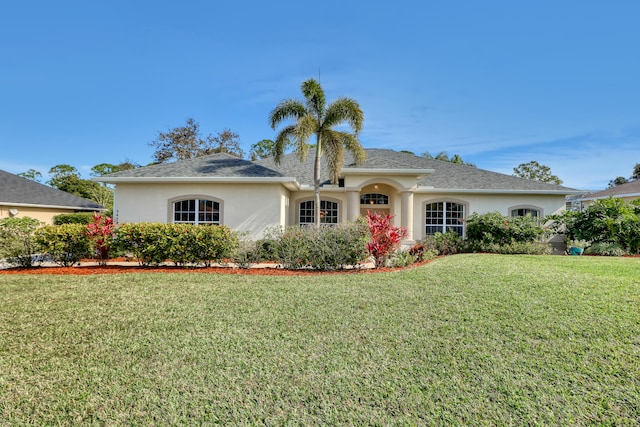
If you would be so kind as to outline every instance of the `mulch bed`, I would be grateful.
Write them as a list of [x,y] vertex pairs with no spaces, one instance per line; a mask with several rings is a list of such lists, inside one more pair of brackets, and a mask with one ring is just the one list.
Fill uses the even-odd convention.
[[425,261],[403,268],[380,268],[376,269],[362,268],[333,271],[303,270],[288,270],[280,268],[276,265],[264,267],[247,269],[228,267],[193,267],[171,266],[157,266],[149,267],[141,266],[134,262],[129,265],[116,264],[100,265],[95,264],[89,265],[84,264],[71,267],[51,266],[45,266],[26,268],[19,267],[4,269],[0,269],[0,275],[7,274],[42,274],[65,275],[83,275],[127,273],[198,273],[244,275],[283,276],[308,276],[338,274],[366,274],[383,272],[398,271],[423,265],[430,261]]

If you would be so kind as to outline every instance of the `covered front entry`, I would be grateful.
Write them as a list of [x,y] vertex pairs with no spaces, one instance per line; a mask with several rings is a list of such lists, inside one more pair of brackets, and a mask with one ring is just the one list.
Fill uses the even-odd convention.
[[352,190],[348,190],[348,220],[355,220],[358,215],[366,216],[368,212],[375,212],[384,215],[390,215],[394,216],[393,222],[398,225],[408,230],[407,240],[413,240],[412,222],[413,220],[413,193],[410,191],[404,191],[399,189],[394,186],[380,182],[375,182],[366,185],[358,191]]

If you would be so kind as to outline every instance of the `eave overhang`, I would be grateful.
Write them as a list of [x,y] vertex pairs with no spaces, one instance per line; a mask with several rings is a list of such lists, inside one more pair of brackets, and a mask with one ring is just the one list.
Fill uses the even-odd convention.
[[0,206],[23,207],[35,208],[52,209],[76,210],[93,211],[103,211],[107,209],[103,207],[70,206],[58,205],[35,204],[33,203],[19,203],[4,201],[0,201]]
[[300,185],[294,177],[204,177],[96,177],[91,180],[95,181],[115,184],[122,183],[136,184],[147,183],[228,183],[256,184],[277,183],[284,185],[287,189],[294,190],[299,189]]

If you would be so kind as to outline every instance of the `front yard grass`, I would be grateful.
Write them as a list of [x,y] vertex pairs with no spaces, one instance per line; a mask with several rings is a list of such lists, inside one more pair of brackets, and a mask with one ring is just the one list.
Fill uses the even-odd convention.
[[459,255],[439,259],[422,267],[391,273],[285,277],[190,274],[136,274],[81,276],[0,275],[0,425],[89,424],[149,425],[218,423],[222,424],[479,425],[638,425],[640,419],[640,259],[542,256]]

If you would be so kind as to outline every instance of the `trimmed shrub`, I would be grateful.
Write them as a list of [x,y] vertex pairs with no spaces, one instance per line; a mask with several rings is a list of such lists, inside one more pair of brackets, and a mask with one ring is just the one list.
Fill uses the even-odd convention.
[[605,242],[596,242],[590,246],[585,250],[585,254],[593,255],[608,256],[621,256],[626,255],[626,252],[622,246],[617,243]]
[[63,266],[71,266],[83,259],[91,256],[91,243],[86,231],[86,226],[81,224],[64,224],[60,225],[46,226],[39,228],[35,231],[35,239],[41,251],[57,264]]
[[53,217],[53,225],[74,224],[79,224],[88,225],[94,221],[94,212],[79,212],[77,213],[63,214],[57,215]]
[[492,245],[506,245],[514,243],[525,243],[538,241],[544,233],[543,227],[539,225],[537,218],[530,216],[506,217],[497,212],[482,214],[474,213],[466,219],[466,244],[473,250],[477,250],[476,247]]
[[158,223],[126,223],[118,226],[115,232],[114,241],[118,248],[125,253],[130,254],[137,260],[140,265],[145,266],[158,265],[168,259],[167,243],[168,237],[167,235],[166,224]]
[[552,246],[548,243],[539,241],[531,242],[514,242],[507,244],[497,244],[495,243],[475,245],[474,250],[478,252],[494,253],[499,254],[517,254],[540,255],[548,255],[552,253]]
[[358,266],[367,256],[366,244],[369,240],[368,227],[361,220],[353,223],[330,226],[324,226],[319,228],[302,226],[292,226],[285,229],[279,228],[274,228],[267,230],[265,239],[259,241],[259,246],[264,255],[281,263],[283,268],[290,269],[310,268],[321,270],[330,270],[343,269],[348,266]]
[[428,249],[426,243],[417,243],[409,249],[409,253],[414,256],[417,262],[430,260],[434,259],[439,255],[438,251],[432,248]]
[[124,223],[117,228],[115,234],[115,241],[121,251],[132,254],[142,266],[148,266],[157,265],[166,261],[182,266],[203,264],[208,267],[214,262],[221,262],[232,257],[238,242],[237,236],[227,226],[205,226],[189,224],[133,223]]
[[417,257],[407,250],[397,250],[388,257],[387,264],[390,267],[397,268],[406,267],[416,262]]
[[428,236],[423,240],[426,250],[435,252],[440,255],[452,255],[463,251],[464,245],[462,237],[456,232],[452,230],[450,230],[445,233],[436,233],[433,235]]
[[38,246],[34,236],[35,230],[43,224],[34,218],[26,217],[18,218],[6,218],[0,220],[0,259],[4,258],[9,264],[16,265],[23,267],[32,267],[38,263],[38,258],[36,254],[38,251]]

